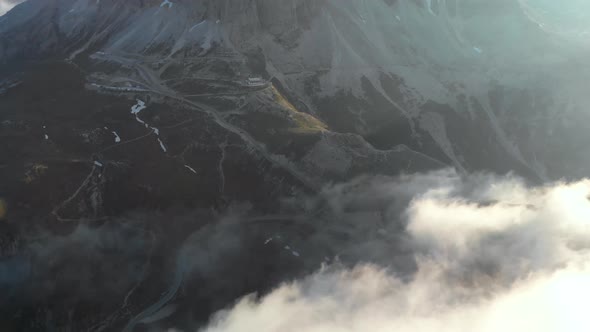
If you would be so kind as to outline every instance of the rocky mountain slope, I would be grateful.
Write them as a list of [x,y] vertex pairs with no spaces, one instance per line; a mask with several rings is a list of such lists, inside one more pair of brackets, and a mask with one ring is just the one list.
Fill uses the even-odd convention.
[[[43,319],[58,327],[75,326],[75,330],[133,329],[157,320],[149,318],[174,300],[180,304],[196,291],[199,279],[215,289],[230,289],[218,299],[200,289],[204,308],[191,306],[185,314],[199,321],[245,292],[264,289],[324,259],[323,251],[301,262],[295,249],[277,264],[273,247],[260,247],[260,239],[281,225],[291,230],[291,238],[282,238],[279,248],[289,247],[313,230],[313,225],[297,223],[300,216],[324,214],[327,207],[298,198],[322,194],[324,186],[368,174],[395,175],[452,167],[462,174],[477,171],[514,172],[534,181],[585,176],[589,159],[585,83],[590,77],[582,65],[589,50],[579,37],[556,30],[528,1],[433,0],[27,0],[0,18],[0,185],[4,238],[1,242],[7,268],[27,277],[0,277],[0,286],[28,299],[10,314],[24,312],[17,324],[27,324],[30,315],[51,315],[33,319],[42,331]],[[245,233],[238,242],[256,252],[245,255],[254,262],[250,281],[216,280],[212,272],[196,269],[203,275],[186,277],[177,260],[188,246],[194,254],[194,239],[217,234],[217,229],[199,233],[207,223],[227,215],[241,215],[246,222],[230,225]],[[68,257],[30,268],[44,259],[38,249],[50,247],[60,253],[96,235],[100,240],[84,249],[112,262],[112,250],[122,252],[121,262],[135,266],[119,284],[96,288],[113,300],[95,309],[94,293],[81,295],[68,289],[69,267],[84,256]],[[237,246],[219,250],[230,253],[231,261],[219,268],[225,273],[239,275],[241,257]],[[152,275],[146,262],[171,272],[171,276]],[[51,287],[42,285],[46,274],[59,275]],[[28,280],[41,290],[36,296],[20,280]],[[82,279],[90,284],[95,266],[80,268],[89,274]],[[379,215],[385,213],[376,202],[367,209]],[[55,307],[45,305],[51,297],[61,299]],[[46,231],[64,238],[46,240]],[[170,229],[162,228],[163,220],[174,222]],[[133,284],[147,289],[137,296]],[[124,308],[118,308],[121,293],[125,297]],[[123,234],[108,242],[112,233]],[[161,305],[149,310],[152,301]],[[22,233],[35,240],[22,240]],[[162,287],[170,292],[161,296]]]
[[[239,81],[255,74],[276,81],[297,108],[324,121],[332,132],[359,134],[379,149],[389,149],[402,144],[460,169],[471,170],[486,168],[501,172],[516,169],[538,177],[555,178],[565,173],[561,166],[548,164],[544,136],[557,128],[538,129],[538,123],[526,129],[533,131],[525,137],[516,137],[524,132],[509,128],[515,119],[547,112],[578,97],[578,85],[586,76],[572,68],[584,53],[548,32],[514,1],[503,0],[503,4],[489,8],[484,1],[242,1],[94,1],[93,0],[28,1],[3,18],[0,30],[3,36],[0,52],[4,64],[15,60],[37,59],[49,56],[81,62],[101,51],[103,61],[122,66],[121,57],[151,65],[157,72],[151,79],[162,80],[162,75],[182,73],[186,77],[202,76],[195,63],[216,61],[233,69],[224,73],[213,73],[213,77]],[[451,128],[459,122],[464,131],[459,136],[481,136],[478,153],[460,145]],[[498,16],[501,20],[479,20],[478,15]],[[498,158],[507,159],[506,168],[493,164]],[[519,114],[507,105],[522,103]],[[394,139],[385,133],[398,132]],[[552,100],[532,101],[547,96]],[[527,119],[521,123],[543,122]],[[89,69],[104,74],[102,69]],[[474,125],[480,127],[470,132]]]

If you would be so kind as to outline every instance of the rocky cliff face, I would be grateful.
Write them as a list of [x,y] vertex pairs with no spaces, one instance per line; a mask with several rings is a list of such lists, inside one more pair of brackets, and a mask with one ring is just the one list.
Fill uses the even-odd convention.
[[[276,79],[305,110],[323,119],[333,131],[359,134],[380,148],[389,149],[401,144],[426,153],[458,168],[474,170],[486,165],[501,173],[515,168],[538,177],[558,178],[566,170],[543,160],[548,142],[541,141],[545,134],[559,129],[539,128],[539,124],[533,125],[525,138],[511,129],[515,117],[528,119],[520,122],[530,124],[539,113],[551,113],[559,103],[577,102],[577,84],[586,78],[569,65],[585,52],[576,45],[555,37],[542,23],[532,19],[530,6],[507,0],[492,6],[483,1],[354,1],[308,0],[254,1],[233,0],[215,1],[164,1],[64,0],[38,1],[30,0],[2,18],[0,56],[4,64],[16,59],[37,59],[48,56],[79,59],[97,52],[159,58],[163,61],[190,62],[196,57],[217,53],[242,57],[251,67],[239,71]],[[459,122],[462,128],[479,128],[457,136],[481,136],[479,149],[486,152],[469,151],[453,138],[452,127]],[[517,111],[505,107],[526,100],[532,102],[537,96],[551,96],[540,104],[520,105]],[[383,132],[399,131],[406,139],[388,139]],[[508,161],[507,167],[491,167],[498,157]],[[511,89],[510,95],[496,95],[507,89]],[[484,15],[498,20],[480,19]],[[566,101],[564,95],[575,95]]]

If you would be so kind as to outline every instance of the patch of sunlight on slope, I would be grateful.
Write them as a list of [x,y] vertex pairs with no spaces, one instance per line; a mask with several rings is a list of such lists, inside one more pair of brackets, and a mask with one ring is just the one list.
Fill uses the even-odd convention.
[[0,220],[2,220],[6,217],[7,211],[7,205],[5,201],[1,198],[0,199]]
[[289,111],[289,115],[295,123],[297,127],[290,130],[295,133],[307,134],[320,132],[325,131],[329,128],[320,120],[309,114],[300,111],[291,103],[272,85],[272,90],[273,96],[276,102],[283,107]]

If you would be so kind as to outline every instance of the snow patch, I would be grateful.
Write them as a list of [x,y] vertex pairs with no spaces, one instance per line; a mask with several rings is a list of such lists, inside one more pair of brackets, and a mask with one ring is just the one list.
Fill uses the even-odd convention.
[[142,120],[136,115],[136,121],[137,121],[142,124],[147,128],[149,127],[147,123],[146,122]]
[[158,139],[157,139],[163,152],[167,152],[167,149],[164,144],[159,137]]
[[136,120],[137,121],[142,124],[147,128],[152,129],[154,134],[158,137],[157,140],[161,148],[164,152],[168,152],[166,147],[159,137],[160,135],[160,131],[157,127],[152,127],[147,123],[140,118],[139,119],[138,113],[142,111],[143,109],[148,108],[145,106],[145,102],[141,101],[142,100],[137,99],[137,104],[132,107],[132,109],[131,113],[136,115],[135,116]]
[[131,112],[133,114],[137,114],[146,108],[145,103],[144,101],[137,99],[137,104],[133,106],[132,105]]
[[291,252],[292,255],[296,257],[300,257],[300,253],[297,251],[293,249],[288,245],[287,245],[283,248]]
[[188,165],[184,165],[185,169],[186,168],[195,174],[197,174],[197,171],[195,169]]
[[121,142],[121,138],[120,137],[117,133],[118,132],[113,131],[112,132],[115,137],[115,141],[116,143],[120,143]]

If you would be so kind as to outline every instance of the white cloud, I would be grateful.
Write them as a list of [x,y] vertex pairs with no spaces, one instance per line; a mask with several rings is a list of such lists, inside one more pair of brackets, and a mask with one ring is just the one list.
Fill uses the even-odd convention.
[[0,0],[0,15],[4,15],[8,10],[12,9],[15,5],[24,1],[25,0]]
[[441,172],[392,180],[379,179],[367,185],[337,186],[326,190],[336,210],[362,200],[381,200],[392,206],[402,201],[408,203],[402,214],[407,220],[406,228],[419,267],[410,280],[400,280],[393,269],[362,263],[352,269],[336,266],[326,267],[302,280],[283,285],[259,299],[251,295],[241,300],[233,307],[214,316],[204,332],[258,331],[263,332],[377,332],[381,331],[462,332],[530,331],[543,332],[586,332],[590,324],[590,316],[586,314],[590,299],[590,180],[573,183],[558,183],[541,187],[529,188],[520,180],[510,177],[503,178],[481,175],[462,178],[451,172]]

